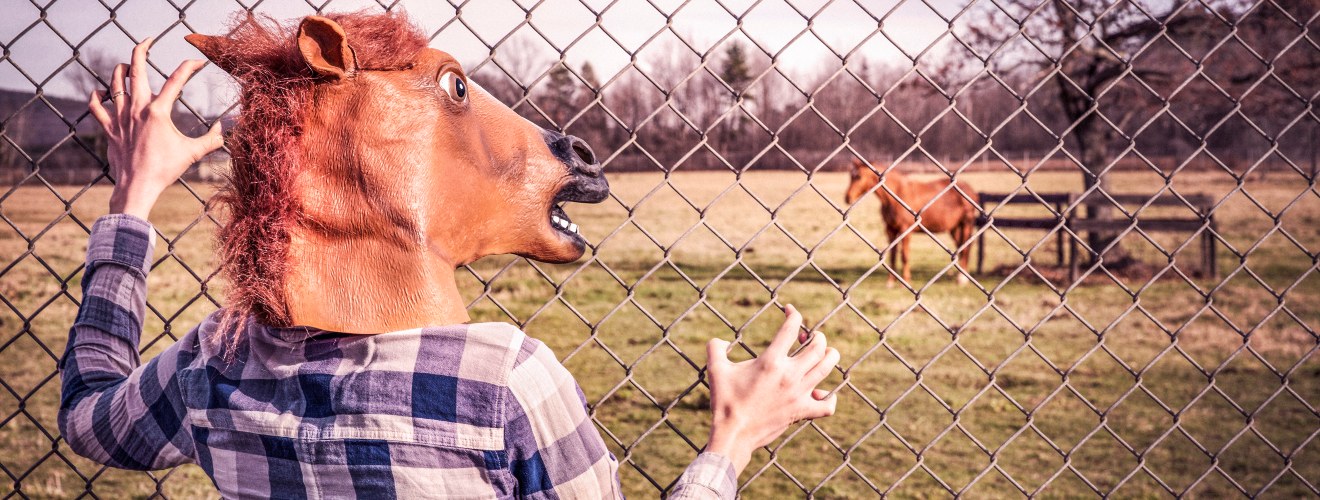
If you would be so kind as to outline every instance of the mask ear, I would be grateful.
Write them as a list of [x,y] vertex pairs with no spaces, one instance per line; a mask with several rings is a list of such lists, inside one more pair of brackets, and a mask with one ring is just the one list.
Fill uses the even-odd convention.
[[318,16],[309,16],[302,21],[298,34],[298,45],[303,58],[312,70],[322,76],[337,80],[352,76],[357,70],[355,55],[348,43],[346,34],[339,24],[327,18]]
[[185,40],[199,50],[204,56],[223,70],[232,75],[238,61],[232,56],[233,52],[230,46],[233,41],[223,37],[198,34],[190,34],[185,36]]

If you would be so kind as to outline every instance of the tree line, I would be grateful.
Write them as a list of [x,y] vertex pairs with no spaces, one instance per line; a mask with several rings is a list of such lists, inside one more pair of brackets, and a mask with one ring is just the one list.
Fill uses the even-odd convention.
[[[494,49],[497,55],[472,75],[482,86],[539,124],[584,137],[612,171],[834,169],[859,156],[878,165],[904,164],[907,168],[1048,168],[1079,169],[1095,184],[1105,168],[1222,168],[1233,172],[1289,167],[1288,162],[1313,171],[1316,161],[1317,117],[1311,110],[1319,84],[1320,49],[1304,29],[1320,8],[1320,0],[1172,2],[1155,11],[1139,2],[1091,0],[1006,0],[978,3],[954,21],[947,34],[914,61],[867,58],[861,51],[844,60],[829,55],[814,64],[786,66],[739,31],[701,54],[672,38],[659,38],[618,74],[601,74],[590,64],[538,59],[531,40],[513,37]],[[23,163],[13,144],[40,154],[39,140],[23,137],[21,112],[5,122],[8,140],[0,145],[8,164]],[[90,50],[79,59],[88,69],[108,76],[112,59]],[[94,137],[82,137],[85,148],[64,140],[70,158],[85,158],[99,146]],[[89,75],[74,85],[85,91],[101,85]],[[61,155],[44,155],[48,164]]]
[[855,56],[846,61],[827,56],[813,69],[786,69],[740,33],[702,55],[677,42],[644,52],[636,64],[603,81],[589,61],[579,65],[518,59],[531,51],[506,50],[503,62],[551,69],[525,83],[503,72],[509,64],[483,66],[476,76],[488,90],[538,123],[586,138],[614,171],[695,169],[830,169],[859,156],[876,163],[940,164],[949,169],[1010,164],[1024,170],[1043,158],[1045,168],[1226,168],[1240,173],[1250,168],[1287,168],[1286,158],[1306,169],[1314,165],[1317,119],[1307,111],[1316,94],[1320,51],[1303,33],[1320,0],[1254,3],[1231,0],[1174,3],[1157,12],[1135,2],[1014,0],[976,5],[919,59],[906,63]]

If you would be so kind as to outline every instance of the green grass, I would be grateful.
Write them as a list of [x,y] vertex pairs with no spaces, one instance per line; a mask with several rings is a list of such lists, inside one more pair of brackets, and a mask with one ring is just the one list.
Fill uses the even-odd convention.
[[[874,198],[867,199],[847,216],[860,237],[829,204],[841,204],[845,174],[750,173],[741,178],[713,173],[611,175],[613,192],[632,212],[615,201],[567,209],[590,240],[602,243],[594,257],[571,265],[534,264],[507,257],[485,258],[459,279],[477,321],[513,321],[554,349],[583,387],[622,469],[625,493],[647,499],[674,480],[705,440],[707,392],[697,381],[706,339],[740,337],[750,352],[763,348],[780,316],[772,303],[794,303],[844,356],[829,385],[841,385],[838,416],[790,429],[789,438],[758,454],[742,478],[749,498],[802,496],[800,487],[824,498],[873,496],[872,487],[907,497],[945,496],[944,487],[984,496],[1016,496],[1017,487],[1051,496],[1075,496],[1096,489],[1125,496],[1160,496],[1164,487],[1216,498],[1243,489],[1291,497],[1309,491],[1285,468],[1284,454],[1300,477],[1320,478],[1319,416],[1305,407],[1320,405],[1320,362],[1314,328],[1320,318],[1320,282],[1311,259],[1285,236],[1314,252],[1320,247],[1320,200],[1295,173],[1254,177],[1241,189],[1223,173],[1179,173],[1173,189],[1228,198],[1215,214],[1226,242],[1240,251],[1255,247],[1245,260],[1221,250],[1218,265],[1226,280],[1209,302],[1196,290],[1214,286],[1205,278],[1093,276],[1061,296],[1041,280],[1059,280],[1052,238],[1039,231],[1003,231],[1042,273],[1009,272],[1025,262],[999,234],[987,233],[987,272],[977,276],[980,286],[956,287],[948,254],[923,235],[914,240],[913,290],[887,286],[875,249],[886,246]],[[22,187],[0,203],[0,211],[35,242],[31,247],[12,230],[0,231],[0,257],[22,259],[0,277],[0,293],[17,311],[0,307],[0,330],[7,345],[0,353],[0,419],[0,464],[14,476],[36,466],[20,483],[25,494],[40,497],[75,497],[89,485],[52,451],[51,440],[33,421],[54,433],[59,381],[52,373],[74,313],[85,234],[74,219],[88,225],[104,210],[109,190],[100,186],[81,195],[63,220],[63,204],[43,187]],[[188,192],[175,188],[152,216],[162,233],[177,243],[158,245],[162,262],[150,277],[149,356],[168,342],[163,319],[171,319],[176,336],[215,308],[220,279],[204,290],[180,262],[204,279],[213,272],[212,225]],[[98,496],[148,497],[157,486],[146,474],[100,469],[70,453],[62,442],[55,448],[85,476],[98,475],[91,487]],[[1135,255],[1158,267],[1169,261],[1156,247],[1177,248],[1188,234],[1132,234],[1123,241]],[[165,494],[190,497],[213,493],[199,469],[185,466],[163,483]],[[1077,174],[1034,173],[1027,184],[1040,191],[1076,190]],[[1015,175],[980,173],[965,178],[983,191],[1006,191],[1021,184]],[[1120,191],[1149,192],[1164,183],[1158,176],[1124,172],[1115,179]],[[1190,277],[1199,260],[1195,240],[1174,259]],[[1256,204],[1277,211],[1301,197],[1275,224]],[[1281,303],[1257,281],[1287,292]]]

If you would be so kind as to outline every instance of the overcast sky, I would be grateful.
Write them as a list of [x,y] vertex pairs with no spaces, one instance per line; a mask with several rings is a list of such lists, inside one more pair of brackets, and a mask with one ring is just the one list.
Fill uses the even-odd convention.
[[[535,58],[550,58],[556,51],[527,26],[518,27],[526,16],[521,6],[533,7],[529,20],[550,42],[567,49],[566,58],[575,68],[590,60],[603,80],[627,66],[630,54],[665,26],[669,14],[674,31],[702,51],[736,28],[740,15],[745,35],[773,53],[780,52],[779,63],[787,71],[804,71],[819,67],[830,54],[826,44],[843,54],[875,31],[878,22],[851,1],[834,1],[814,19],[811,32],[798,35],[809,26],[803,15],[815,14],[827,0],[780,0],[767,0],[749,9],[753,0],[725,0],[726,9],[712,0],[695,0],[680,8],[682,0],[652,0],[665,14],[641,0],[621,0],[602,14],[601,28],[593,28],[594,16],[577,0],[472,0],[462,8],[461,22],[455,21],[455,7],[438,0],[402,1],[398,3],[429,34],[436,34],[431,46],[453,53],[468,68],[492,55],[488,45],[510,36],[537,41],[509,46],[536,51]],[[180,13],[165,0],[129,0],[114,12],[115,25],[108,9],[91,0],[55,0],[42,22],[37,8],[24,1],[5,0],[4,12],[0,14],[0,41],[9,47],[11,59],[0,62],[0,87],[32,91],[36,80],[51,95],[70,96],[77,93],[68,73],[85,71],[69,61],[73,53],[70,45],[108,52],[126,60],[134,39],[156,34],[159,38],[150,58],[157,68],[168,73],[183,59],[201,57],[182,37],[193,31],[210,34],[222,33],[230,17],[242,7],[234,0],[197,0],[187,9],[183,24],[176,24]],[[898,0],[857,1],[879,17],[894,10],[884,21],[884,36],[872,36],[858,52],[868,58],[910,64],[897,49],[917,54],[946,30],[947,24],[920,0],[908,0],[894,7]],[[206,110],[207,103],[233,100],[233,82],[211,65],[189,85],[184,97]],[[303,0],[267,0],[256,11],[280,19],[292,19],[315,13]],[[328,11],[348,11],[380,6],[369,0],[336,0],[329,2]],[[962,0],[935,0],[928,2],[948,17],[959,9]],[[656,42],[638,55],[674,46]],[[583,0],[598,10],[609,0]],[[157,87],[163,78],[154,75]]]

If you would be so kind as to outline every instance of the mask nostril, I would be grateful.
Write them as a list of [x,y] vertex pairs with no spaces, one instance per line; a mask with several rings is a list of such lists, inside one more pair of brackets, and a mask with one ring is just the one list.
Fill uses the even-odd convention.
[[572,148],[577,157],[588,165],[593,165],[597,162],[594,154],[588,146],[582,140],[574,140],[572,144]]

